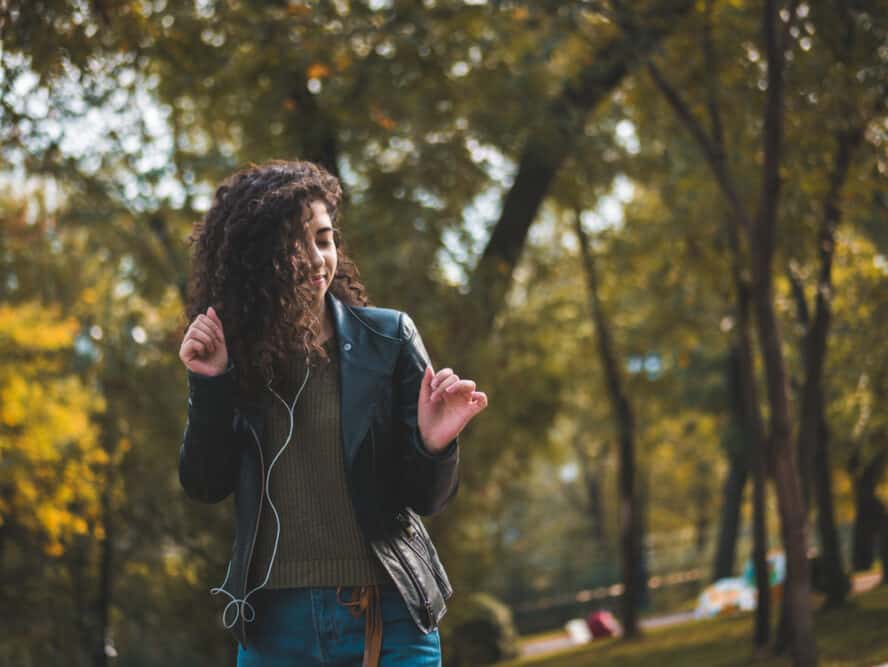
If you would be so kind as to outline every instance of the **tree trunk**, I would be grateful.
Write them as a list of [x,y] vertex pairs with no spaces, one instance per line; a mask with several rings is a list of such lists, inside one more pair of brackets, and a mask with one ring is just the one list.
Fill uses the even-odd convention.
[[559,170],[574,148],[576,136],[581,135],[588,115],[597,105],[608,98],[630,72],[670,34],[693,7],[692,0],[657,0],[634,25],[633,33],[616,34],[587,58],[589,64],[579,69],[576,75],[565,81],[559,95],[547,105],[546,118],[532,130],[518,160],[517,172],[512,185],[503,200],[500,215],[470,280],[470,295],[459,312],[454,331],[468,343],[486,337],[502,307],[530,227]]
[[739,221],[728,229],[733,250],[732,259],[736,299],[738,364],[743,395],[743,423],[745,427],[745,437],[750,451],[749,460],[753,475],[753,538],[752,557],[756,581],[757,599],[754,636],[754,645],[759,648],[766,646],[770,638],[770,619],[771,605],[770,582],[767,559],[766,490],[768,476],[770,449],[759,405],[758,393],[755,381],[750,311],[751,293],[741,267],[742,256],[740,252],[739,231]]
[[[593,459],[586,447],[584,441],[584,434],[581,430],[572,438],[571,442],[580,466],[585,490],[583,505],[592,525],[593,538],[597,546],[603,546],[606,538],[604,522],[604,508],[601,490],[601,461]],[[601,459],[605,448],[600,446],[596,459]]]
[[[75,620],[75,627],[69,636],[76,636],[76,642],[69,641],[68,649],[72,657],[72,664],[78,667],[84,664],[90,664],[95,640],[95,621],[89,593],[90,584],[89,575],[92,544],[90,540],[81,536],[81,539],[75,540],[65,559],[65,566],[69,577],[73,611]],[[52,643],[54,648],[58,647],[60,653],[65,651],[66,638],[60,637]]]
[[[106,469],[106,476],[101,498],[102,514],[102,523],[104,530],[104,536],[101,542],[99,569],[99,593],[96,601],[97,635],[94,639],[93,663],[95,667],[107,667],[108,661],[105,646],[110,630],[110,610],[113,596],[112,589],[114,562],[113,546],[115,537],[115,525],[113,519],[113,511],[112,492],[114,480],[113,473],[113,464],[109,463]],[[116,428],[108,426],[105,431],[103,444],[108,454],[108,461],[113,463],[115,445],[118,438]],[[106,421],[112,420],[113,411]]]
[[833,607],[843,604],[851,586],[844,570],[833,508],[831,471],[829,465],[828,439],[829,433],[825,415],[826,409],[823,388],[823,373],[827,352],[827,342],[831,318],[832,289],[831,270],[835,246],[835,231],[840,219],[840,194],[847,177],[852,154],[862,138],[862,128],[852,128],[836,134],[837,149],[830,178],[830,186],[824,201],[818,241],[820,264],[814,314],[810,322],[807,321],[804,292],[800,290],[797,299],[801,301],[800,318],[806,331],[803,341],[804,384],[802,389],[801,414],[798,443],[800,467],[809,478],[817,504],[817,524],[821,540],[822,552],[819,561],[819,571],[827,598],[824,606]]
[[730,214],[726,219],[726,232],[731,253],[731,267],[736,296],[737,338],[745,413],[744,423],[754,479],[753,550],[758,598],[756,617],[755,644],[760,647],[767,643],[770,630],[770,592],[768,584],[766,553],[765,487],[771,454],[759,407],[755,380],[750,315],[751,295],[745,269],[747,258],[741,241],[740,230],[745,230],[751,237],[753,223],[730,169],[722,128],[718,88],[717,54],[713,46],[711,31],[711,13],[713,2],[706,1],[702,46],[706,62],[707,106],[712,128],[710,135],[679,93],[666,79],[653,62],[648,62],[648,70],[654,82],[679,119],[686,127],[698,145],[730,209]]
[[643,574],[644,566],[642,559],[642,521],[636,481],[634,414],[629,399],[625,392],[619,364],[611,337],[609,325],[600,300],[595,262],[586,234],[582,228],[580,212],[576,211],[574,221],[585,271],[592,316],[594,321],[599,356],[604,373],[606,391],[612,410],[619,442],[619,522],[622,572],[624,584],[622,618],[624,637],[628,639],[639,636],[638,605],[645,595],[643,588],[646,584]]
[[753,496],[753,551],[752,555],[755,573],[757,594],[754,640],[754,644],[759,647],[766,646],[770,638],[770,610],[771,606],[770,583],[767,560],[766,495],[767,467],[767,455],[766,444],[763,440],[755,443],[753,471],[754,475]]
[[730,466],[723,488],[723,499],[718,540],[713,569],[713,581],[732,576],[735,568],[736,547],[741,519],[741,509],[744,491],[748,475],[748,466],[744,456],[736,455],[730,458]]
[[[303,70],[299,69],[292,72],[292,85],[286,101],[290,110],[283,139],[288,145],[291,154],[299,155],[303,158],[320,164],[332,174],[341,180],[339,170],[339,152],[338,128],[335,118],[318,102],[318,98],[308,90],[307,78]],[[352,93],[353,98],[360,94],[360,83]],[[364,82],[366,78],[362,76],[360,82]]]
[[[704,494],[702,484],[699,492],[694,500],[696,507],[697,517],[695,523],[695,548],[696,554],[701,554],[705,553],[707,544],[707,536],[710,524],[709,513],[709,504],[710,498],[708,493]],[[737,529],[735,524],[734,533],[736,543],[736,537]]]
[[780,331],[773,301],[772,266],[775,244],[780,184],[779,169],[781,162],[784,102],[783,97],[783,48],[777,32],[777,0],[765,0],[762,17],[763,38],[767,59],[767,88],[763,129],[763,166],[759,211],[749,235],[753,281],[752,293],[760,349],[764,360],[770,410],[771,449],[773,453],[776,488],[781,519],[781,529],[787,562],[787,574],[784,590],[784,599],[791,628],[790,637],[794,662],[799,667],[808,667],[818,664],[810,603],[810,578],[806,551],[808,544],[803,500],[794,448],[791,438],[791,422],[788,385]]
[[754,291],[757,308],[759,340],[765,361],[771,416],[771,426],[776,486],[781,523],[781,529],[787,561],[787,575],[784,588],[784,603],[788,608],[794,659],[797,665],[816,665],[816,658],[810,604],[810,577],[807,555],[808,542],[803,501],[798,472],[791,441],[788,390],[782,356],[780,335],[773,307],[769,278],[760,273],[761,282]]
[[730,400],[731,424],[725,436],[725,446],[729,463],[729,470],[724,482],[719,533],[713,568],[713,581],[732,576],[735,568],[736,546],[740,523],[742,502],[749,471],[747,442],[743,436],[746,432],[744,399],[739,358],[740,354],[736,345],[732,345],[729,351],[726,367],[726,383]]
[[647,532],[648,526],[648,519],[650,479],[643,468],[636,473],[636,503],[637,511],[638,558],[637,587],[636,610],[647,610],[650,606],[649,588],[647,584],[650,578],[648,551],[644,543],[644,536]]
[[882,515],[880,524],[879,539],[879,549],[880,555],[882,576],[881,581],[881,585],[888,585],[888,511],[883,507]]
[[866,570],[872,567],[875,553],[876,539],[879,528],[878,521],[884,509],[876,493],[886,462],[886,456],[884,452],[874,458],[861,468],[854,457],[850,466],[854,484],[855,515],[853,528],[852,567],[854,571]]
[[597,545],[600,546],[604,544],[606,539],[604,520],[604,510],[601,489],[601,484],[597,475],[590,475],[586,484],[590,518],[593,524],[593,537]]
[[833,505],[832,485],[828,446],[828,429],[824,422],[817,442],[814,463],[814,491],[817,502],[817,523],[821,541],[821,550],[820,566],[826,597],[824,607],[833,607],[843,605],[850,590],[850,580],[845,572]]

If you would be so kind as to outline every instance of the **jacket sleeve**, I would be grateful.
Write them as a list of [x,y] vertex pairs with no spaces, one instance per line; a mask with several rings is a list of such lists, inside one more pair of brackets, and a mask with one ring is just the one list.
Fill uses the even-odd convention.
[[397,447],[404,504],[411,507],[420,515],[433,515],[442,510],[458,490],[459,437],[455,437],[442,452],[434,454],[427,449],[422,439],[418,425],[418,397],[424,371],[430,360],[422,340],[411,318],[405,312],[400,315],[399,329],[401,344],[394,377],[394,436]]
[[203,375],[187,369],[189,387],[187,420],[179,452],[179,480],[187,496],[199,502],[216,503],[226,498],[234,489],[239,466],[241,442],[235,433],[234,382],[233,364],[229,363],[229,367],[222,373],[216,376]]

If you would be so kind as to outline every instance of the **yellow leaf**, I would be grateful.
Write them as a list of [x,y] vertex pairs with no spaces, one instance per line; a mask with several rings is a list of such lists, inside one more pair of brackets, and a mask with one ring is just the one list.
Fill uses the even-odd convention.
[[316,78],[314,79],[328,77],[330,73],[329,67],[321,63],[313,63],[308,67],[307,72],[307,76],[309,79]]
[[98,448],[89,453],[86,459],[86,463],[105,465],[109,462],[109,458],[107,453],[104,449]]
[[294,16],[303,16],[311,13],[311,7],[305,3],[299,2],[290,2],[287,7],[287,13]]
[[343,51],[335,56],[334,61],[337,70],[341,72],[345,70],[350,66],[351,62],[351,58],[348,52]]
[[390,118],[377,109],[371,109],[371,116],[376,123],[380,126],[386,129],[390,129],[394,128],[396,124],[395,121]]
[[62,544],[57,541],[53,541],[45,547],[44,551],[47,555],[55,557],[59,557],[64,553],[64,549]]
[[17,489],[25,504],[31,503],[37,499],[38,495],[37,489],[31,481],[27,479],[17,479]]

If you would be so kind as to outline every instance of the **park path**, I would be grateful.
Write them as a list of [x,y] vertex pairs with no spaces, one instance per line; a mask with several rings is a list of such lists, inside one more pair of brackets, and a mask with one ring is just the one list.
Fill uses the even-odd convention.
[[[563,635],[521,642],[521,656],[525,657],[554,651],[567,649],[577,645],[565,631]],[[694,620],[694,612],[679,612],[641,619],[640,624],[642,630],[646,630],[672,626],[690,622]],[[882,578],[880,573],[867,573],[854,576],[852,580],[852,594],[858,594],[870,590],[876,586]]]

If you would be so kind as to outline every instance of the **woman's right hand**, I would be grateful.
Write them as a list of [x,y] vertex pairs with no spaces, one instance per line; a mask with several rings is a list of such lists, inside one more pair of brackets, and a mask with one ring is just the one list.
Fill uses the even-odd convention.
[[227,368],[228,362],[228,355],[224,335],[222,322],[211,305],[205,314],[198,315],[189,327],[184,336],[179,352],[179,357],[188,369],[197,373],[210,376],[220,375]]

